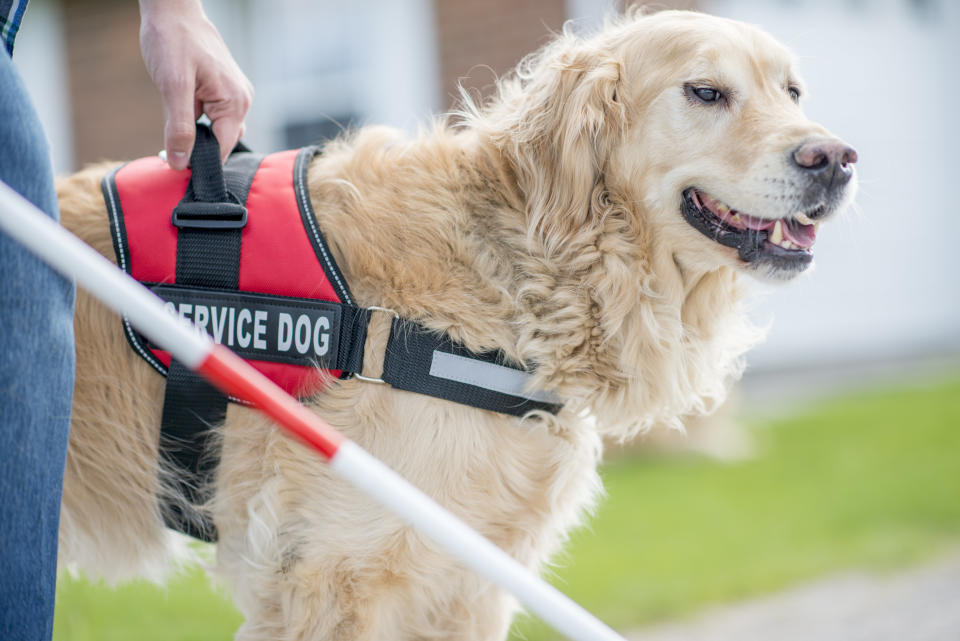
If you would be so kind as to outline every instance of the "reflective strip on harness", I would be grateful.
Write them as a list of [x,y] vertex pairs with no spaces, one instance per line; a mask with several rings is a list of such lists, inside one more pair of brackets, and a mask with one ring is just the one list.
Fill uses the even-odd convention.
[[527,370],[508,362],[501,352],[476,353],[453,341],[445,334],[431,331],[417,323],[398,318],[393,321],[385,355],[382,379],[393,387],[449,400],[474,407],[522,417],[533,409],[556,414],[563,406],[553,394],[527,390],[531,377]]
[[546,403],[556,403],[560,400],[555,394],[542,390],[528,391],[533,373],[494,363],[436,350],[432,354],[430,372],[431,376],[486,389],[494,392]]

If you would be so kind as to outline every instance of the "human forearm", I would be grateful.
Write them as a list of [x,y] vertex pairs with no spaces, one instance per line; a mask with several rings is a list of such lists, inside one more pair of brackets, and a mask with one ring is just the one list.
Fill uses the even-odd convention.
[[148,71],[161,94],[166,114],[164,141],[169,163],[175,170],[186,167],[193,144],[196,119],[204,113],[211,119],[213,130],[220,143],[222,155],[226,156],[243,133],[243,122],[252,100],[253,88],[237,65],[219,34],[204,12],[200,0],[139,0],[141,17],[140,38],[142,54]]

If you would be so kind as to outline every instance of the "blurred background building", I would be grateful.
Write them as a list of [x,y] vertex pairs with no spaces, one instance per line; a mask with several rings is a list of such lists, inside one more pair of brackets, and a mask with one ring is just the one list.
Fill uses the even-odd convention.
[[[857,206],[842,219],[825,227],[817,246],[817,270],[760,298],[754,314],[761,323],[775,318],[768,341],[749,356],[752,371],[864,372],[872,367],[960,355],[960,218],[949,203],[960,163],[954,150],[960,141],[960,120],[951,112],[959,99],[954,62],[960,58],[960,4],[946,0],[700,0],[696,2],[658,2],[656,7],[688,6],[758,24],[795,50],[810,89],[806,112],[858,148],[861,187]],[[206,0],[204,6],[258,92],[247,122],[247,142],[260,152],[296,146],[334,136],[345,126],[379,122],[410,129],[454,105],[459,82],[475,95],[489,93],[497,78],[569,20],[587,31],[620,3],[616,0],[359,0],[347,3],[330,0]],[[163,116],[159,97],[145,73],[138,49],[138,10],[134,0],[30,0],[14,59],[26,78],[47,128],[58,172],[67,172],[95,160],[131,158],[156,153],[162,145]]]

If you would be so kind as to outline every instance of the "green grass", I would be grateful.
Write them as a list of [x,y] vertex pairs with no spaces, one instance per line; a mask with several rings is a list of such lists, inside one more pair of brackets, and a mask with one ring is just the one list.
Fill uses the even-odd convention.
[[[760,455],[752,461],[728,465],[687,456],[641,456],[611,464],[602,471],[609,494],[588,531],[578,533],[555,571],[554,583],[614,627],[627,628],[661,619],[686,615],[705,605],[757,595],[824,574],[853,567],[885,570],[917,562],[960,543],[960,378],[944,383],[877,391],[821,403],[801,414],[752,424],[760,444]],[[60,580],[54,640],[65,641],[129,639],[174,641],[230,639],[241,619],[222,596],[209,590],[201,574],[193,572],[164,590],[142,583],[115,591],[80,580]],[[514,637],[538,641],[555,636],[539,622],[526,618],[519,623]]]
[[53,639],[60,641],[226,641],[232,639],[243,618],[233,607],[228,596],[212,588],[206,576],[201,570],[195,568],[177,577],[164,588],[143,581],[127,584],[118,589],[64,576],[58,583]]
[[[763,454],[752,461],[732,465],[690,458],[637,458],[609,466],[603,473],[609,495],[597,514],[592,531],[577,533],[556,574],[556,585],[615,627],[627,627],[686,614],[707,605],[760,594],[833,571],[855,567],[889,569],[917,561],[960,542],[960,380],[949,383],[912,389],[887,390],[826,402],[801,415],[754,426]],[[517,634],[533,641],[554,637],[543,625],[529,619],[520,622]]]

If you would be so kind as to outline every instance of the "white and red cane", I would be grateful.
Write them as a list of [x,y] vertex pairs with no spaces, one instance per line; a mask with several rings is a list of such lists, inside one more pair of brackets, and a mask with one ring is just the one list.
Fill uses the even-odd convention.
[[584,609],[531,572],[317,416],[229,350],[211,340],[186,321],[168,312],[160,299],[91,248],[47,217],[5,184],[0,181],[0,228],[64,275],[75,279],[78,284],[133,324],[143,334],[189,368],[201,374],[226,393],[252,402],[255,407],[320,453],[337,474],[405,520],[472,569],[514,595],[525,606],[568,638],[578,641],[625,640]]

